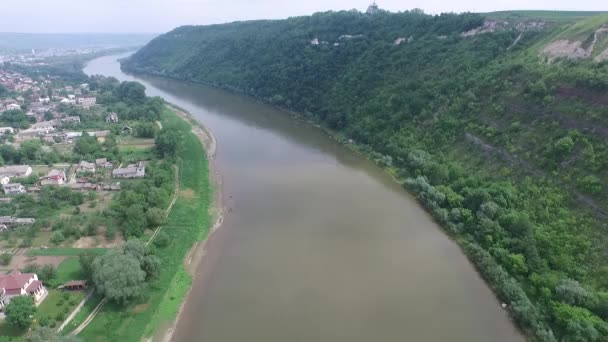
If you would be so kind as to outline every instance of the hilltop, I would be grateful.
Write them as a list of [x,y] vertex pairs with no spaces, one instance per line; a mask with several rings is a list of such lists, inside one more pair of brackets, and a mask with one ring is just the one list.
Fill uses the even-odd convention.
[[457,239],[524,331],[535,341],[571,340],[604,341],[608,333],[608,239],[605,233],[608,214],[608,143],[608,64],[604,57],[608,48],[607,13],[531,11],[428,15],[419,10],[394,13],[374,9],[370,14],[353,11],[320,13],[283,20],[239,22],[221,25],[180,27],[151,41],[122,65],[126,70],[212,85],[249,95],[259,100],[297,112],[302,118],[320,123],[340,139],[387,168],[411,190],[453,237]]

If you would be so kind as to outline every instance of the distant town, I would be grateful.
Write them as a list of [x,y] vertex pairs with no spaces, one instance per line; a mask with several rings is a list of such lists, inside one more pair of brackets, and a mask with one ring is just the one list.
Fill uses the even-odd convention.
[[6,62],[32,66],[49,65],[48,59],[52,58],[65,58],[74,57],[97,53],[106,49],[102,48],[72,48],[68,49],[53,48],[49,49],[36,50],[34,49],[28,52],[14,53],[0,53],[0,63]]

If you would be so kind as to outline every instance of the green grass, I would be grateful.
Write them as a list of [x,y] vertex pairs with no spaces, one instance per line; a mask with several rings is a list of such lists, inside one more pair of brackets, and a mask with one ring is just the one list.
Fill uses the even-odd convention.
[[28,256],[78,256],[85,251],[90,251],[97,254],[104,254],[109,249],[101,248],[92,248],[88,249],[72,248],[50,248],[46,249],[32,249],[28,251]]
[[502,11],[485,13],[488,17],[493,18],[509,20],[522,20],[539,19],[553,21],[575,21],[607,13],[608,12],[592,11],[557,11],[535,10],[523,10],[521,11]]
[[38,308],[35,318],[37,321],[42,317],[48,317],[51,321],[55,321],[57,326],[59,326],[82,300],[85,296],[85,292],[72,292],[56,290],[49,290],[49,293],[46,299],[42,302]]
[[595,16],[589,18],[578,22],[568,28],[559,35],[559,39],[564,39],[584,41],[588,39],[601,25],[608,23],[608,14],[604,14]]
[[7,320],[1,320],[0,322],[0,340],[5,341],[1,339],[1,337],[6,337],[12,338],[10,337],[14,338],[7,341],[22,341],[22,336],[26,332],[22,330],[13,326],[12,326],[5,321]]
[[83,306],[80,311],[66,327],[62,330],[62,334],[67,335],[79,326],[91,313],[95,308],[101,301],[102,297],[94,294]]
[[[184,139],[184,147],[180,154],[180,189],[191,189],[196,195],[192,198],[179,197],[163,229],[170,239],[172,245],[156,250],[161,262],[160,278],[151,283],[146,295],[147,300],[132,304],[126,307],[110,304],[105,306],[92,322],[80,335],[86,341],[100,341],[100,336],[104,336],[104,340],[140,341],[143,336],[151,336],[166,322],[170,322],[174,320],[181,304],[191,285],[191,278],[184,269],[183,260],[195,242],[204,239],[210,227],[209,203],[212,197],[208,174],[208,165],[202,145],[192,133],[186,133]],[[171,112],[166,112],[163,116],[163,127],[173,126],[188,132],[192,127]]]
[[78,258],[74,257],[65,260],[57,267],[56,282],[60,285],[72,280],[82,280],[84,277]]

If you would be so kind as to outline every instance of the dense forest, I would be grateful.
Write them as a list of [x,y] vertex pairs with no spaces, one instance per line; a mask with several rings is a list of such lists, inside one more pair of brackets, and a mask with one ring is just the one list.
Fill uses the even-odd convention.
[[[404,183],[463,247],[521,327],[533,341],[608,341],[608,255],[605,219],[608,215],[608,192],[605,185],[608,178],[608,63],[600,57],[608,42],[608,35],[599,29],[608,22],[608,17],[593,13],[561,14],[556,12],[428,15],[418,10],[395,13],[328,12],[284,20],[240,22],[222,25],[181,27],[155,39],[122,64],[126,70],[202,83],[236,91],[301,114],[303,118],[321,123],[343,141],[370,156]],[[559,41],[579,41],[586,58],[554,58],[544,53],[544,46]]]

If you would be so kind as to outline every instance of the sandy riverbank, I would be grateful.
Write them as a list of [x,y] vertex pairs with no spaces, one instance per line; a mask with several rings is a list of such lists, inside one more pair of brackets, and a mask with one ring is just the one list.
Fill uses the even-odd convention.
[[[181,118],[192,125],[192,133],[196,135],[205,149],[207,156],[209,167],[209,176],[214,190],[212,202],[209,209],[213,224],[204,240],[197,242],[191,249],[184,259],[184,267],[193,278],[197,268],[205,256],[208,242],[216,231],[221,227],[224,220],[224,204],[221,175],[215,162],[217,150],[217,140],[211,131],[194,118],[191,114],[171,104],[166,106]],[[162,327],[155,335],[153,339],[155,341],[170,342],[177,324],[182,315],[185,301],[189,293],[184,297],[184,301],[181,305],[176,318],[170,326]]]

